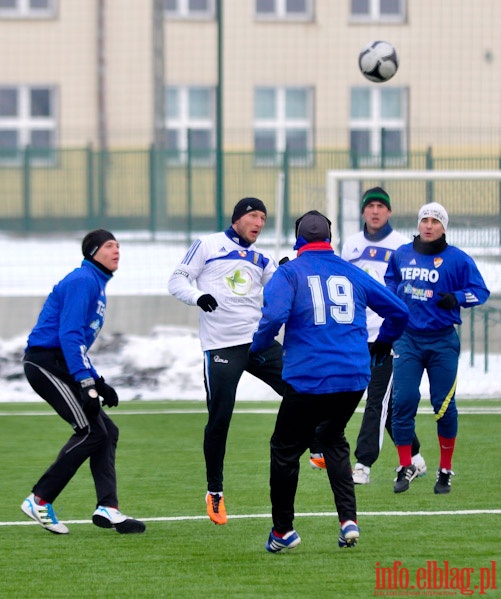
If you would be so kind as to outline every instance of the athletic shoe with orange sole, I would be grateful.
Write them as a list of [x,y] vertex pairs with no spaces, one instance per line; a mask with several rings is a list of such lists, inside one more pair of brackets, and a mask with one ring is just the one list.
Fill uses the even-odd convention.
[[320,469],[318,470],[326,469],[326,466],[325,459],[322,453],[312,453],[311,452],[309,461],[310,465],[313,469]]
[[214,523],[219,525],[223,525],[227,523],[227,516],[225,507],[224,498],[222,493],[213,493],[207,492],[206,496],[207,512],[208,516]]

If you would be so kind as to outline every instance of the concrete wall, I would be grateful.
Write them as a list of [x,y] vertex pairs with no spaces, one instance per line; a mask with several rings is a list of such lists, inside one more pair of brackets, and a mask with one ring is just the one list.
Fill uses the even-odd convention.
[[[198,328],[198,308],[187,306],[171,296],[109,296],[107,312],[104,331],[109,334],[114,333],[127,333],[141,335],[148,335],[155,326],[162,325],[193,327]],[[6,339],[29,333],[36,321],[46,297],[22,297],[0,297],[0,338]]]

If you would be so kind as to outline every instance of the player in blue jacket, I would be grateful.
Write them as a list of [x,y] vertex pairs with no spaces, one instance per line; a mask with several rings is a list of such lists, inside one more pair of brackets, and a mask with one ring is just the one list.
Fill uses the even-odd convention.
[[297,546],[301,539],[293,527],[295,495],[298,481],[300,457],[308,447],[318,425],[322,423],[319,439],[326,462],[328,475],[341,525],[338,543],[341,548],[355,546],[359,537],[356,510],[356,502],[350,460],[350,448],[344,434],[345,427],[355,410],[370,380],[371,362],[367,340],[366,311],[367,305],[385,319],[371,351],[374,364],[381,364],[390,353],[392,344],[404,330],[408,317],[407,307],[382,285],[363,271],[336,256],[331,246],[330,221],[317,211],[310,211],[296,221],[297,258],[281,266],[264,289],[264,303],[261,319],[250,349],[253,359],[259,360],[263,351],[271,346],[281,327],[285,323],[282,376],[286,384],[286,390],[280,407],[271,441],[270,479],[273,527],[265,546],[268,551],[276,552]]
[[434,491],[437,495],[451,492],[452,460],[458,427],[458,416],[455,399],[460,342],[454,325],[461,324],[460,307],[467,308],[482,304],[489,298],[489,292],[472,258],[458,248],[447,244],[445,232],[448,224],[448,215],[444,207],[436,202],[421,206],[418,215],[418,234],[413,242],[402,246],[392,254],[385,277],[387,287],[408,305],[410,314],[409,323],[404,333],[394,346],[393,433],[399,456],[398,476],[394,486],[395,494],[406,491],[417,474],[416,468],[411,462],[411,443],[414,435],[415,419],[420,399],[419,389],[424,369],[427,370],[430,386],[430,399],[435,414],[440,452],[440,460]]
[[120,255],[118,242],[110,231],[99,229],[86,234],[82,244],[83,261],[80,267],[72,271],[55,286],[45,302],[36,324],[29,336],[24,358],[24,371],[31,386],[73,429],[74,433],[60,451],[56,459],[34,486],[31,493],[21,505],[22,511],[48,531],[58,534],[68,534],[68,529],[55,515],[52,504],[85,461],[89,459],[97,497],[97,506],[92,518],[95,525],[104,528],[114,528],[120,533],[139,533],[145,530],[144,523],[124,515],[118,509],[115,455],[119,432],[117,427],[101,407],[100,396],[104,405],[111,407],[117,406],[119,401],[116,391],[98,375],[87,353],[97,337],[103,325],[106,309],[106,285],[117,269]]

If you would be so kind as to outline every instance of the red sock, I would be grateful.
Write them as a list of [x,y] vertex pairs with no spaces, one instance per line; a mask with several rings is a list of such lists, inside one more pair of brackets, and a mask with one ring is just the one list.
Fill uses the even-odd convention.
[[[346,523],[347,522],[349,521],[347,520],[340,522],[341,527],[343,527]],[[357,520],[352,520],[352,522],[355,522],[353,523],[357,524]]]
[[452,470],[452,458],[454,451],[456,438],[446,438],[438,435],[439,444],[440,448],[440,469]]
[[277,529],[273,529],[273,533],[276,537],[281,538],[283,538],[284,537],[286,533],[280,533],[275,530]]
[[412,445],[411,444],[407,445],[396,445],[399,457],[400,464],[403,468],[411,465],[412,461]]
[[35,501],[38,505],[42,505],[42,506],[47,504],[49,502],[47,502],[41,498],[39,496],[35,495]]

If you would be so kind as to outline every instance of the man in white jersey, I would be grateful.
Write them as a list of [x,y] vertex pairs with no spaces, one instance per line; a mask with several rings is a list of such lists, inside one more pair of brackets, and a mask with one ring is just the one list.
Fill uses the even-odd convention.
[[170,278],[168,288],[172,295],[186,304],[200,307],[199,332],[204,359],[204,380],[207,396],[208,419],[204,435],[204,450],[207,478],[206,504],[209,518],[216,524],[226,524],[227,517],[223,494],[223,467],[227,436],[234,406],[237,386],[243,372],[247,371],[271,386],[281,396],[285,389],[282,377],[282,346],[277,342],[259,355],[249,358],[249,347],[261,316],[263,288],[275,272],[277,265],[271,256],[256,248],[254,244],[265,224],[267,213],[264,203],[255,197],[241,199],[235,206],[230,227],[225,231],[208,235],[195,241]]
[[[361,204],[362,217],[365,222],[363,230],[347,239],[343,246],[341,257],[360,268],[384,285],[384,277],[392,252],[410,241],[407,237],[393,230],[389,222],[391,214],[391,202],[388,193],[380,187],[374,187],[364,193]],[[357,441],[355,456],[357,460],[353,472],[353,479],[356,484],[366,484],[370,482],[370,469],[378,457],[383,443],[385,427],[393,440],[391,399],[393,378],[393,359],[390,355],[380,367],[372,369],[363,419]],[[368,308],[366,312],[369,348],[377,337],[382,321],[381,317]],[[420,444],[415,434],[412,445],[412,462],[422,477],[427,469],[425,462],[419,452]]]

